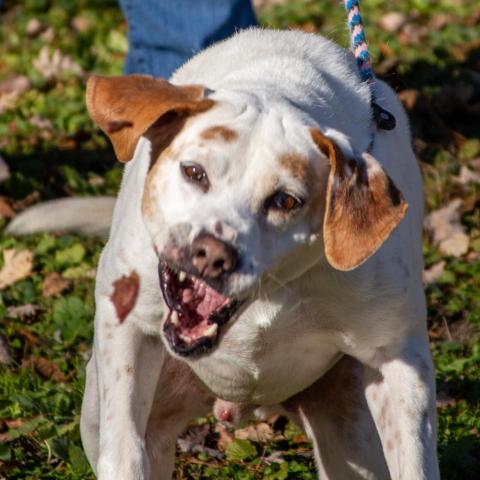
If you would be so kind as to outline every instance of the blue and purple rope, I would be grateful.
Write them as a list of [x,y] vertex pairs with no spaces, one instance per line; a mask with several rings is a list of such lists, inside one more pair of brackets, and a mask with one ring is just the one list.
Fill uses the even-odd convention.
[[350,36],[351,49],[356,59],[359,70],[361,80],[369,85],[371,93],[371,102],[373,114],[373,125],[375,132],[377,128],[385,130],[392,130],[395,126],[395,119],[393,115],[379,106],[376,102],[375,87],[375,77],[373,71],[371,58],[368,49],[364,27],[360,9],[359,0],[344,0],[344,4],[348,17],[348,25]]

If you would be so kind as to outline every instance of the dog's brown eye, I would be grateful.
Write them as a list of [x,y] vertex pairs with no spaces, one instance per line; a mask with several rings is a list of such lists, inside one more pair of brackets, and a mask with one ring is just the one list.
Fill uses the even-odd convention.
[[206,173],[204,169],[200,165],[193,163],[182,163],[181,167],[183,174],[188,180],[199,184],[204,189],[208,189],[208,178]]
[[267,208],[274,208],[279,210],[288,211],[292,211],[302,206],[303,202],[294,196],[285,192],[280,191],[274,194],[267,202]]

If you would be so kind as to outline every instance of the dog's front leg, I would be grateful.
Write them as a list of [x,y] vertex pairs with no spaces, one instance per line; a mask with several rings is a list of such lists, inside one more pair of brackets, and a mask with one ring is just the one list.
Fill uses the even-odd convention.
[[375,357],[376,368],[366,368],[365,377],[366,397],[379,434],[391,476],[393,480],[435,480],[439,478],[436,448],[435,382],[433,365],[426,338],[412,338],[400,353],[393,353],[384,348],[379,349]]
[[109,297],[97,302],[95,345],[100,403],[99,457],[97,467],[97,475],[100,480],[149,480],[149,467],[145,444],[145,433],[159,375],[164,360],[165,352],[160,340],[145,335],[135,324],[135,310],[121,323]]

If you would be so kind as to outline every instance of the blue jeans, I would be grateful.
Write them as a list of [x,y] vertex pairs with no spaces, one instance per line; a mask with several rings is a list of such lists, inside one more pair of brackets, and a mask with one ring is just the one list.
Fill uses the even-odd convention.
[[215,42],[226,38],[237,30],[257,24],[250,0],[119,0],[128,24],[129,49],[126,61],[125,73],[139,73],[168,78],[180,66],[194,54]]

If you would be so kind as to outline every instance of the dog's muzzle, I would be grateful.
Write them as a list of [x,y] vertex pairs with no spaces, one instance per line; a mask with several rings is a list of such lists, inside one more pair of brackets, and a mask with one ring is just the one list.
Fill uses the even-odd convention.
[[204,234],[195,239],[180,266],[165,258],[159,262],[159,274],[160,284],[164,299],[169,311],[163,325],[164,336],[174,352],[182,356],[200,355],[211,350],[218,338],[220,326],[226,323],[238,309],[240,302],[235,299],[221,293],[222,287],[238,265],[238,254],[232,246],[208,234]]

